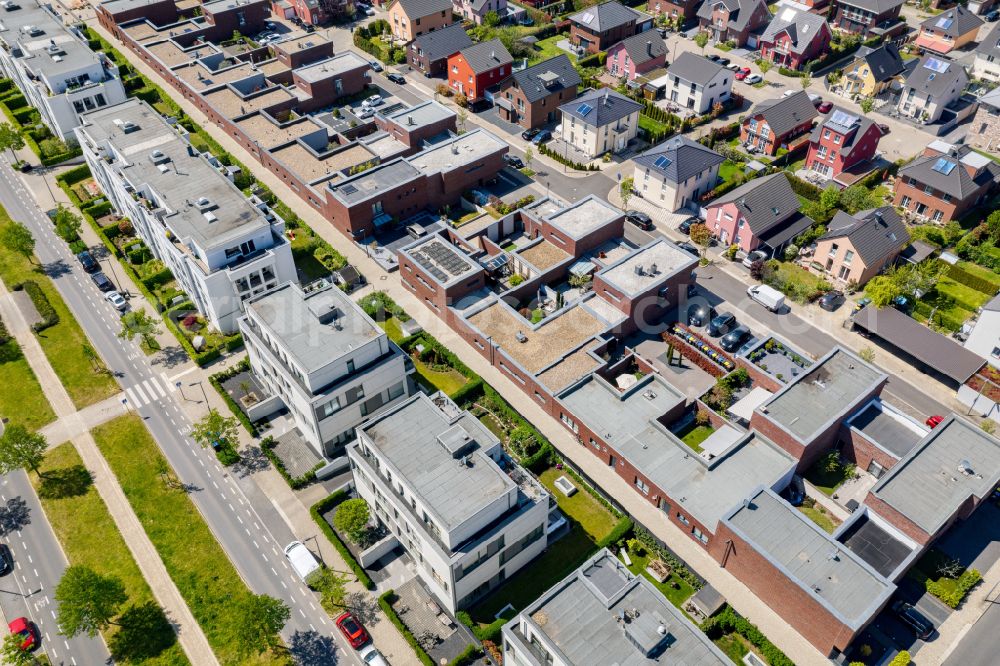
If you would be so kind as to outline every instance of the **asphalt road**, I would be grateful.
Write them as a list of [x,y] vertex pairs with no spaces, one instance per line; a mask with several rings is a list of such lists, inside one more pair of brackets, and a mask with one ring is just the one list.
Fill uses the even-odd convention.
[[[127,342],[116,337],[120,329],[118,313],[107,303],[61,239],[54,235],[53,227],[4,157],[0,177],[0,201],[12,218],[26,224],[37,239],[35,253],[91,341],[130,398],[131,406],[143,419],[180,480],[192,490],[188,494],[252,591],[281,599],[291,608],[291,618],[281,634],[301,664],[333,664],[347,654],[349,663],[359,663],[312,592],[305,587],[286,563],[282,548],[295,538],[287,523],[247,474],[241,476],[222,467],[210,450],[203,449],[186,436],[192,425],[177,401],[201,397],[197,386],[183,388],[185,399],[173,387],[175,381],[154,367],[134,342]],[[95,662],[78,658],[83,664]]]
[[60,635],[56,617],[56,605],[53,598],[54,590],[68,564],[53,531],[25,472],[18,470],[0,478],[0,532],[3,536],[2,541],[9,546],[14,564],[15,570],[0,579],[0,607],[7,622],[19,617],[26,617],[35,623],[41,636],[41,647],[53,664],[92,665],[103,664],[111,658],[102,637],[92,639],[83,634],[71,639]]
[[943,662],[943,666],[993,666],[997,663],[1000,652],[1000,605],[996,600],[996,591],[989,593],[988,598],[993,600],[982,615],[964,636],[952,652]]

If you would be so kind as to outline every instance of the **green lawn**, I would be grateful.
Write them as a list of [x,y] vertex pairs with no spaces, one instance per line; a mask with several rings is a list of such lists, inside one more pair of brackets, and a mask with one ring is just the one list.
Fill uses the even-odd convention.
[[[15,284],[28,280],[35,280],[59,316],[59,323],[42,331],[37,335],[41,345],[55,372],[78,409],[91,405],[117,393],[121,389],[109,374],[95,372],[95,368],[83,353],[83,347],[90,343],[51,281],[41,270],[39,266],[4,246],[0,246],[0,277],[9,289]],[[11,222],[5,210],[0,207],[0,228]]]
[[736,178],[742,171],[741,167],[737,164],[728,159],[719,166],[719,178],[723,181],[730,182]]
[[387,317],[384,321],[376,322],[386,333],[390,340],[398,343],[404,336],[400,327],[400,321],[395,317]]
[[935,289],[941,294],[953,298],[960,307],[969,310],[974,311],[991,299],[992,295],[977,290],[960,283],[946,276],[941,276],[935,284]]
[[709,425],[698,425],[693,422],[676,434],[680,439],[692,449],[699,454],[703,450],[700,444],[712,434],[715,429]]
[[655,120],[644,114],[640,113],[639,118],[639,127],[651,134],[664,133],[668,130],[668,126],[665,124]]
[[956,265],[965,271],[990,282],[998,289],[1000,289],[1000,274],[974,263],[965,261],[961,261]]
[[22,353],[16,341],[11,340],[0,346],[0,387],[16,387],[16,390],[0,390],[0,417],[10,418],[12,422],[20,424],[31,430],[36,430],[55,419],[55,414],[43,393],[37,378]]
[[842,522],[833,516],[824,508],[818,504],[811,506],[807,506],[804,504],[796,508],[825,531],[832,534],[838,525]]
[[767,277],[766,282],[771,286],[781,291],[796,302],[804,302],[809,295],[817,291],[828,290],[831,286],[825,279],[793,263],[779,261],[773,274]]
[[835,491],[847,478],[843,466],[838,467],[837,471],[829,472],[822,468],[822,459],[807,471],[804,478],[826,495],[832,495]]
[[[659,583],[645,571],[650,559],[648,551],[641,556],[629,550],[629,557],[633,564],[627,568],[634,574],[645,576],[676,608],[681,608],[686,600],[694,594],[694,588],[682,578],[672,573],[663,583]],[[677,587],[673,587],[676,582]]]
[[735,664],[741,664],[743,659],[750,651],[749,643],[741,635],[734,633],[729,633],[713,641]]
[[170,468],[139,416],[123,416],[93,429],[94,438],[173,580],[205,634],[221,664],[287,664],[287,657],[279,655],[268,655],[247,661],[238,657],[232,628],[242,621],[237,605],[249,592],[230,560],[217,542],[197,509],[183,489],[168,486],[160,472]]
[[533,62],[546,60],[559,55],[566,55],[574,65],[577,60],[576,56],[561,49],[557,45],[558,41],[569,39],[566,34],[558,33],[547,38],[538,41],[535,45],[535,50],[528,59]]
[[[35,475],[31,475],[33,484],[38,492],[45,515],[52,527],[70,564],[86,566],[103,575],[113,575],[121,581],[129,598],[122,617],[134,617],[150,607],[159,609],[154,597],[100,496],[90,483],[81,459],[72,444],[66,443],[48,451],[42,469],[48,478],[41,482]],[[160,631],[144,634],[144,639],[138,642],[145,653],[127,662],[151,665],[177,665],[189,663],[176,639],[176,635],[161,611]],[[126,655],[118,651],[115,638],[119,628],[113,626],[102,634],[120,663]]]
[[[583,528],[595,541],[602,538],[611,531],[617,521],[614,515],[585,489],[563,470],[559,470],[553,467],[543,472],[538,478],[555,498],[561,511],[578,522]],[[555,487],[555,480],[564,474],[579,489],[572,496],[567,497]]]
[[440,370],[433,369],[423,362],[417,359],[414,359],[418,380],[430,389],[440,390],[444,392],[448,395],[451,395],[469,381],[463,374],[454,369]]

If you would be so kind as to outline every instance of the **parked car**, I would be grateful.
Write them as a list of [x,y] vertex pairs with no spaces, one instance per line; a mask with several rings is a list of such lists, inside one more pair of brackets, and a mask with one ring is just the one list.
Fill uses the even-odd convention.
[[381,105],[384,101],[381,95],[376,94],[371,96],[365,100],[368,106],[375,107]]
[[721,66],[725,67],[731,63],[730,59],[723,57],[719,57],[716,61],[717,64]]
[[95,285],[103,292],[115,291],[115,285],[107,277],[103,272],[99,271],[92,274],[91,278]]
[[739,67],[735,72],[735,78],[738,80],[745,80],[748,75],[750,75],[751,71],[749,67]]
[[763,82],[762,76],[758,74],[751,74],[744,79],[744,83],[751,85]]
[[373,60],[369,62],[369,63],[373,71],[378,72],[382,72],[383,68],[381,64],[377,61]]
[[698,217],[691,216],[682,221],[678,226],[678,231],[685,235],[689,235],[690,231],[692,225],[700,223],[701,221]]
[[689,326],[702,326],[709,322],[715,314],[714,310],[709,306],[705,304],[693,304],[689,306],[687,319]]
[[996,22],[1000,17],[1000,10],[993,10],[984,15],[984,19],[988,22]]
[[350,612],[345,612],[336,619],[335,623],[350,645],[356,650],[360,648],[370,641],[370,637],[365,629],[355,618]]
[[526,130],[521,133],[521,138],[526,141],[530,141],[541,132],[536,128],[531,128]]
[[368,666],[388,666],[388,663],[377,649],[372,645],[370,644],[359,651],[359,655],[364,663]]
[[789,90],[785,90],[782,94],[782,98],[786,98],[791,96],[798,92],[797,90],[791,89],[787,89]]
[[754,301],[762,305],[773,313],[779,312],[785,304],[785,296],[779,291],[767,285],[762,284],[752,286],[747,289],[747,295]]
[[763,252],[758,250],[754,250],[747,254],[747,255],[742,262],[745,267],[750,268],[754,262],[759,261],[757,260],[763,261],[767,259],[767,255]]
[[723,312],[712,319],[709,323],[708,328],[708,332],[711,337],[718,337],[727,333],[737,326],[736,316],[729,312]]
[[630,211],[625,214],[626,221],[645,231],[649,231],[653,229],[654,225],[649,215],[638,211]]
[[792,479],[785,490],[785,494],[789,502],[792,506],[799,506],[803,503],[805,496],[805,489],[802,477],[797,475],[793,475]]
[[892,606],[892,610],[903,623],[909,626],[920,640],[927,640],[934,633],[934,624],[909,603],[898,599]]
[[293,541],[286,546],[284,550],[284,554],[295,572],[306,585],[311,587],[321,575],[321,565],[309,549],[301,541]]
[[13,555],[8,545],[4,544],[0,544],[0,576],[4,576],[13,571]]
[[33,171],[33,165],[32,165],[26,161],[23,161],[18,168],[23,173],[27,173]]
[[807,94],[814,106],[818,107],[825,102],[819,95],[812,93],[807,93]]
[[362,105],[362,106],[355,110],[354,114],[357,118],[362,119],[366,119],[372,117],[375,113],[374,109],[366,105]]
[[824,101],[817,106],[817,110],[821,113],[828,113],[833,107],[832,102]]
[[406,233],[414,239],[419,239],[423,237],[427,234],[426,228],[419,224],[411,224],[406,226]]
[[405,85],[406,83],[405,77],[397,73],[391,73],[387,75],[387,79],[392,82],[398,85]]
[[315,25],[311,24],[309,24],[305,27],[305,31],[307,34],[316,32],[315,31]]
[[846,301],[844,294],[839,291],[830,291],[819,298],[818,303],[822,309],[831,312],[836,310]]
[[661,38],[666,38],[667,32],[666,28],[661,27],[656,28],[656,29]]
[[737,63],[732,63],[725,67],[734,72],[738,72],[742,70],[744,68]]
[[104,298],[118,310],[122,311],[126,310],[128,305],[126,301],[117,290],[109,291]]
[[364,10],[365,15],[371,17],[371,16],[375,16],[376,12],[375,11],[372,7],[369,7]]
[[880,123],[877,125],[882,135],[886,135],[890,133],[891,130],[888,124],[882,123]]
[[710,54],[706,56],[705,57],[709,60],[718,63],[721,58],[721,56],[714,54]]
[[733,352],[743,344],[751,335],[750,329],[743,325],[739,325],[721,338],[720,345],[722,349],[728,352]]
[[940,415],[931,415],[926,419],[925,424],[932,429],[938,426],[944,419],[944,417]]
[[700,251],[697,247],[692,244],[688,242],[684,241],[684,242],[677,243],[677,247],[697,257],[701,256],[700,255]]
[[37,628],[31,621],[24,617],[18,617],[9,623],[8,627],[11,634],[20,636],[20,648],[22,652],[32,651],[38,647],[40,640]]
[[510,166],[516,169],[524,168],[524,163],[521,158],[510,154],[505,154],[503,158],[506,163]]
[[88,273],[92,273],[100,269],[97,261],[93,257],[89,251],[84,250],[76,254],[76,256],[83,269]]
[[553,138],[552,133],[548,130],[542,130],[536,135],[534,137],[531,142],[536,145],[540,145],[549,141]]

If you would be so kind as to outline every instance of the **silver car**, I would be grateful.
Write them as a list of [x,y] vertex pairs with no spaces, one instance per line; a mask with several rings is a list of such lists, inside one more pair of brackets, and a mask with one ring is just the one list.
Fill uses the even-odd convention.
[[112,291],[105,294],[105,299],[119,311],[124,311],[127,307],[127,302],[118,291]]

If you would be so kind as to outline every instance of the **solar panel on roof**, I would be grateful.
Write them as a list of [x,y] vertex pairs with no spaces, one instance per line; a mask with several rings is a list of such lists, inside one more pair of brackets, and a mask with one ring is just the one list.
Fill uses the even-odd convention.
[[954,19],[949,16],[940,18],[937,22],[936,26],[945,30],[949,29],[954,23]]
[[932,169],[937,172],[941,173],[944,175],[949,175],[956,165],[956,164],[944,158],[939,158],[933,166]]
[[858,116],[853,115],[839,109],[834,111],[830,118],[831,123],[847,128],[852,127],[859,120]]
[[922,67],[941,73],[947,71],[949,64],[945,62],[939,60],[935,58],[928,58]]
[[586,115],[594,109],[591,105],[584,103],[577,108],[577,112],[581,115]]
[[341,187],[341,191],[346,194],[352,194],[357,192],[357,188],[352,184],[348,184]]
[[672,162],[670,159],[664,156],[659,156],[654,162],[654,167],[665,170]]

